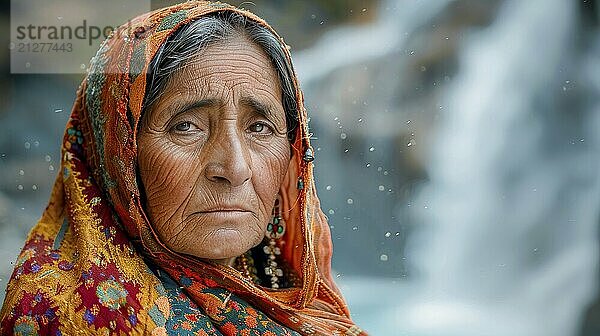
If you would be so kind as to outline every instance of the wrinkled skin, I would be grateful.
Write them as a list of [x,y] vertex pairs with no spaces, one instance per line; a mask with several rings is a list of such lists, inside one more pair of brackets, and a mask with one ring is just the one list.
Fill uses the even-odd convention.
[[286,122],[282,99],[282,92],[276,71],[265,52],[245,37],[238,36],[210,45],[174,73],[161,96],[144,115],[138,137],[138,160],[140,175],[146,195],[146,209],[150,222],[164,244],[174,251],[230,265],[235,258],[261,242],[273,209],[275,199],[290,163],[290,145],[286,135]]

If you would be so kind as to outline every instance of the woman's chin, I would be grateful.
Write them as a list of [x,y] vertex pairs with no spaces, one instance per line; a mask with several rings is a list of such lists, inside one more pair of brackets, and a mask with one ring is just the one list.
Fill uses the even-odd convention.
[[[249,230],[246,224],[244,229],[235,228],[235,223],[230,223],[232,228],[219,228],[207,234],[203,234],[206,238],[188,242],[187,246],[183,246],[175,249],[187,254],[195,256],[202,259],[211,260],[226,260],[240,256],[247,251],[260,243],[262,237],[259,237],[255,231]],[[190,236],[200,236],[191,233]]]

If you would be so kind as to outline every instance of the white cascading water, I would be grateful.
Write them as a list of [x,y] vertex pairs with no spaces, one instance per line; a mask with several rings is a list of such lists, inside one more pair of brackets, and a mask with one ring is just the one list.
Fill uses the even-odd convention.
[[[561,91],[569,90],[573,83],[563,78],[562,68],[566,60],[578,57],[572,42],[576,27],[576,3],[560,0],[504,1],[492,24],[480,32],[467,34],[459,57],[459,69],[447,92],[439,130],[431,149],[431,158],[427,164],[429,180],[414,203],[414,213],[422,224],[417,235],[409,237],[409,259],[420,275],[403,283],[367,278],[339,280],[358,322],[365,321],[373,335],[438,336],[506,336],[569,336],[577,333],[585,307],[594,296],[598,261],[597,230],[600,207],[599,110],[578,112],[581,120],[558,108]],[[407,36],[430,21],[452,1],[390,1],[382,1],[378,22],[368,26],[337,29],[327,34],[313,48],[296,53],[294,59],[302,84],[309,87],[335,71],[392,53],[403,47]],[[581,137],[573,140],[572,147],[553,147],[553,136],[566,134],[557,120],[561,118],[581,129]],[[588,70],[597,72],[597,67],[587,65]]]
[[[427,228],[414,247],[413,263],[425,273],[424,283],[418,285],[421,294],[398,314],[400,327],[417,335],[491,335],[556,336],[575,335],[586,306],[594,296],[598,261],[597,231],[600,197],[598,146],[593,142],[597,128],[574,142],[568,152],[559,146],[553,149],[553,135],[562,136],[564,129],[553,129],[547,121],[557,117],[569,122],[576,112],[556,110],[557,94],[568,89],[569,80],[562,80],[561,67],[573,54],[576,12],[575,3],[561,0],[544,0],[526,1],[507,1],[492,25],[469,41],[460,58],[460,72],[447,95],[447,107],[428,170],[430,181],[419,197],[429,207],[418,210]],[[592,113],[584,113],[582,122],[592,122]],[[587,140],[593,143],[586,146],[580,144]]]

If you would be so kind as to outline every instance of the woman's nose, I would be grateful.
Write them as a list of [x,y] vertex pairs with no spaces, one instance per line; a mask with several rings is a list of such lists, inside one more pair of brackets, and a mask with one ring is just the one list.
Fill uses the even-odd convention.
[[252,172],[250,166],[248,153],[243,144],[239,134],[234,130],[223,132],[214,138],[211,144],[207,144],[213,147],[207,154],[209,155],[205,169],[205,176],[210,180],[214,182],[227,182],[233,187],[241,185],[251,178]]

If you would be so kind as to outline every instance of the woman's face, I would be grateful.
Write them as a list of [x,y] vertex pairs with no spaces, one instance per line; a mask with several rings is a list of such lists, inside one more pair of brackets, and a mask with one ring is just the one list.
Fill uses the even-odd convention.
[[240,255],[261,242],[271,215],[274,202],[290,161],[290,145],[286,136],[286,121],[278,76],[268,57],[263,50],[245,37],[233,37],[226,41],[210,45],[172,75],[162,95],[144,115],[138,137],[138,162],[146,198],[146,209],[151,223],[165,245],[174,251],[202,258],[224,261]]

